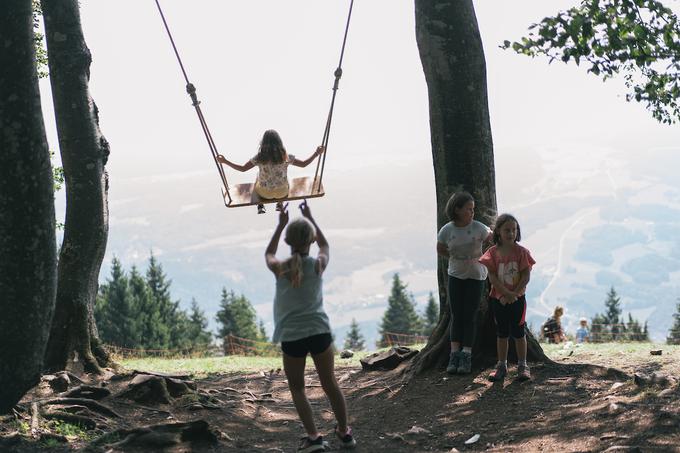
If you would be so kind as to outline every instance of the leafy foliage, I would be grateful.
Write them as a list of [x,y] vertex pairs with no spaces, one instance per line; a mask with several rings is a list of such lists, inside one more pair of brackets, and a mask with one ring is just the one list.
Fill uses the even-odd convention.
[[353,318],[350,325],[350,329],[347,334],[345,340],[344,345],[344,349],[350,349],[354,351],[360,351],[365,349],[365,340],[359,329],[357,321]]
[[44,78],[48,76],[47,67],[48,62],[47,59],[47,52],[44,40],[44,36],[40,31],[40,22],[42,14],[42,7],[39,0],[32,0],[33,18],[34,40],[37,68],[39,78]]
[[383,317],[380,329],[381,342],[386,333],[413,334],[420,332],[422,329],[422,322],[415,309],[415,303],[412,295],[406,293],[406,286],[401,280],[398,273],[395,273],[393,277],[391,291],[388,301],[388,307]]
[[675,123],[680,117],[680,29],[677,16],[659,0],[584,0],[581,5],[559,13],[529,27],[529,35],[518,42],[504,41],[503,48],[512,48],[515,52],[532,57],[546,55],[550,62],[557,60],[586,64],[589,72],[606,80],[617,74],[623,74],[626,87],[630,90],[625,99],[644,103],[655,119],[666,124]]

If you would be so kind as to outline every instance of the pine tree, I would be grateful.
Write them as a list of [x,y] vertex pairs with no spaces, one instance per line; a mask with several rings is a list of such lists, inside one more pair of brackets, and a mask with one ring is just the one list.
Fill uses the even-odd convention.
[[261,333],[256,322],[256,313],[250,302],[244,295],[236,296],[233,291],[227,292],[226,288],[223,288],[220,304],[220,308],[216,315],[216,320],[219,325],[218,332],[218,336],[223,339],[223,347],[226,354],[228,351],[228,336],[231,335],[242,338],[258,341]]
[[100,337],[103,342],[122,347],[131,348],[138,347],[140,339],[139,313],[131,292],[128,279],[119,260],[115,256],[112,261],[111,277],[106,284],[102,285],[95,306],[95,318]]
[[172,301],[170,290],[171,280],[169,280],[163,270],[161,265],[151,253],[149,260],[149,264],[146,274],[146,279],[149,289],[152,302],[157,308],[160,319],[160,323],[164,326],[163,331],[167,331],[167,339],[161,348],[182,348],[184,341],[184,332],[186,313],[183,319],[178,301]]
[[360,351],[365,349],[365,342],[364,338],[359,329],[358,322],[353,318],[350,325],[350,329],[347,334],[345,340],[344,345],[344,349],[349,349],[355,351]]
[[197,350],[206,350],[211,343],[212,335],[207,329],[208,325],[208,321],[195,299],[192,299],[189,317],[187,337],[192,345],[192,349]]
[[644,328],[640,326],[639,320],[633,318],[631,313],[629,313],[628,321],[626,325],[627,336],[628,340],[633,341],[649,341],[647,323],[646,321],[644,325]]
[[130,272],[129,280],[132,296],[135,304],[138,308],[139,313],[140,335],[140,342],[139,347],[145,349],[162,349],[167,348],[170,342],[170,332],[168,326],[162,322],[160,311],[155,300],[152,296],[146,280],[134,266]]
[[439,306],[434,297],[432,292],[429,293],[427,306],[426,306],[423,318],[423,326],[422,335],[429,336],[437,325],[439,318]]
[[605,324],[606,321],[603,315],[597,314],[591,319],[590,338],[590,342],[603,342],[608,341],[608,332],[607,328]]
[[676,313],[673,314],[674,321],[673,325],[670,330],[667,339],[667,344],[680,344],[680,298],[678,301],[676,308]]
[[609,290],[605,304],[606,309],[604,316],[605,323],[608,327],[611,334],[611,340],[614,341],[620,339],[625,330],[621,316],[622,311],[620,304],[620,298],[615,290],[613,286]]
[[413,296],[406,293],[406,286],[401,280],[398,273],[394,273],[391,291],[388,301],[388,307],[383,317],[380,329],[380,345],[384,340],[386,333],[410,334],[418,333],[421,330],[419,317],[416,312]]
[[269,340],[265,327],[263,320],[259,320],[259,341],[264,342],[269,342]]

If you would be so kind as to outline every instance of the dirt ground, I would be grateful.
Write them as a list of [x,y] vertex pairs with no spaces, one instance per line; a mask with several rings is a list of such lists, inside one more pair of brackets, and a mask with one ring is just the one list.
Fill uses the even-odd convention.
[[[533,364],[533,381],[518,383],[513,380],[517,369],[512,365],[506,382],[493,384],[485,380],[489,370],[476,370],[467,376],[448,376],[444,371],[434,371],[411,380],[405,379],[403,372],[408,363],[390,372],[363,372],[360,368],[338,365],[337,376],[345,393],[359,452],[444,452],[467,451],[512,452],[578,452],[603,451],[680,452],[680,387],[676,379],[680,373],[680,348],[654,356],[648,353],[563,351],[555,355],[556,365]],[[96,427],[84,435],[58,437],[42,436],[49,424],[31,433],[26,427],[31,425],[30,402],[49,397],[44,388],[33,391],[22,400],[23,412],[0,419],[0,452],[126,451],[213,452],[293,452],[303,431],[292,403],[283,372],[274,370],[266,373],[215,375],[196,381],[197,389],[162,404],[142,404],[115,396],[127,388],[133,375],[106,382],[113,394],[99,401],[122,416],[114,419],[94,412]],[[148,436],[144,443],[124,442],[130,431],[118,431],[96,441],[99,435],[121,429],[204,419],[214,437],[193,441],[186,431],[172,444]],[[335,421],[315,375],[310,368],[307,378],[308,392],[322,434],[332,434]],[[326,435],[331,451],[337,451],[338,443],[331,435]],[[479,439],[469,445],[465,443],[477,435]]]

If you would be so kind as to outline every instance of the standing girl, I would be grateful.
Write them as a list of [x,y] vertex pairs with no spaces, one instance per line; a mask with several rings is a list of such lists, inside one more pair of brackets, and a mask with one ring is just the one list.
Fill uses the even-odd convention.
[[[274,130],[266,130],[262,138],[257,155],[243,165],[236,164],[228,160],[221,153],[217,157],[218,161],[228,165],[238,171],[245,172],[257,165],[258,173],[255,184],[254,191],[263,199],[279,199],[284,198],[288,195],[289,187],[287,176],[287,169],[289,165],[305,167],[314,160],[314,158],[323,152],[323,146],[319,146],[313,154],[305,160],[298,160],[293,154],[287,154],[286,150],[278,133]],[[258,204],[258,213],[264,213],[265,209],[263,204]],[[279,202],[277,209],[281,207]]]
[[527,341],[525,335],[526,300],[525,296],[526,286],[529,282],[531,269],[535,262],[528,250],[517,243],[521,240],[521,234],[520,227],[515,217],[509,214],[502,214],[497,219],[494,227],[493,238],[494,246],[490,247],[479,261],[489,270],[489,279],[492,285],[489,302],[495,321],[497,329],[497,351],[498,361],[494,371],[489,375],[488,379],[493,382],[502,381],[507,374],[507,358],[509,342],[508,336],[512,336],[514,340],[518,359],[518,381],[530,380],[530,371],[526,361],[527,353]]
[[[329,244],[313,218],[306,201],[299,205],[304,218],[295,219],[286,229],[285,242],[291,247],[291,256],[283,262],[275,257],[281,235],[289,219],[286,205],[282,206],[279,216],[279,221],[265,253],[267,267],[274,273],[276,280],[276,291],[274,303],[274,315],[275,329],[272,342],[281,341],[284,368],[294,403],[307,434],[297,449],[300,453],[324,451],[325,443],[316,429],[310,404],[306,396],[304,373],[307,354],[311,354],[323,389],[329,400],[337,421],[335,432],[343,448],[352,448],[357,444],[347,423],[346,403],[334,374],[334,351],[328,317],[323,309],[322,298],[322,275],[329,261]],[[319,248],[318,257],[309,256],[310,245],[316,241]]]
[[437,251],[439,255],[448,258],[448,296],[452,319],[450,330],[451,352],[447,372],[451,374],[462,374],[471,372],[471,356],[475,333],[475,319],[487,275],[487,269],[478,261],[482,254],[483,244],[491,238],[491,230],[484,224],[474,220],[475,201],[468,192],[461,191],[452,195],[445,208],[445,212],[450,221],[441,228],[437,237]]

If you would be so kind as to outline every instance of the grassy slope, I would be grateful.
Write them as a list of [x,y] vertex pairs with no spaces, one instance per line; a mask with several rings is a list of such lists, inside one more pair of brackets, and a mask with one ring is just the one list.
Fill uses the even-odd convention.
[[[170,373],[187,373],[199,377],[217,373],[233,373],[242,372],[246,373],[275,370],[282,367],[281,357],[227,356],[225,357],[195,358],[182,358],[170,359],[160,358],[126,359],[119,361],[123,366],[129,369]],[[630,363],[643,365],[648,362],[659,360],[659,356],[651,356],[649,350],[659,349],[663,351],[661,360],[680,357],[680,346],[674,345],[647,343],[600,343],[566,347],[562,345],[542,345],[548,356],[558,361],[569,358],[570,363],[577,362],[594,363],[605,366],[616,366],[624,356],[628,356],[625,361]],[[358,367],[360,359],[366,356],[368,352],[357,352],[352,359],[336,359],[336,367]],[[307,366],[312,368],[313,362],[308,359]]]

